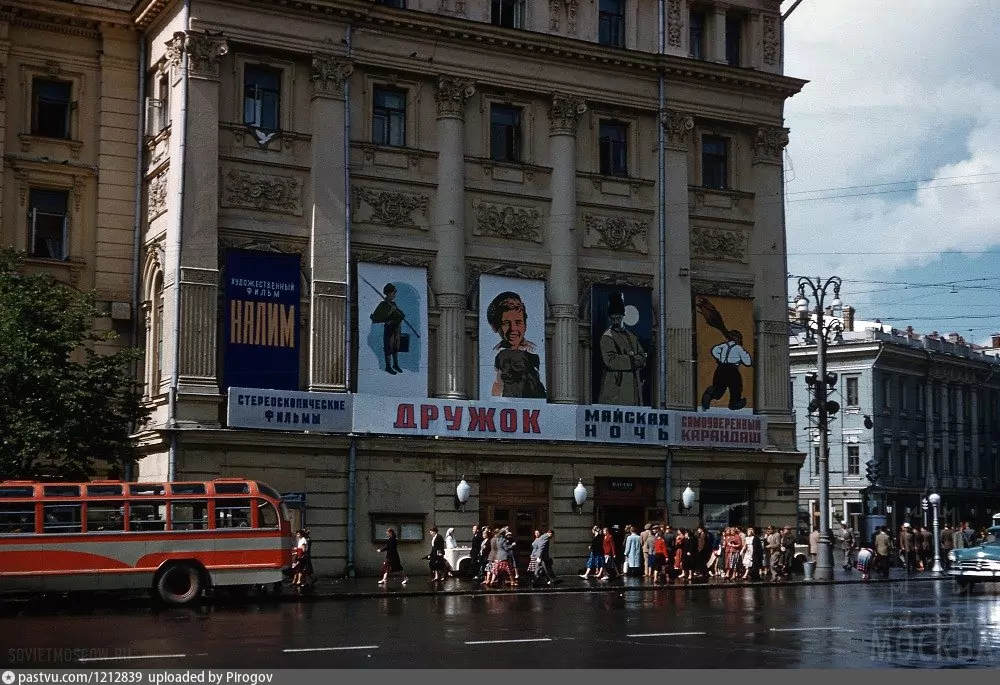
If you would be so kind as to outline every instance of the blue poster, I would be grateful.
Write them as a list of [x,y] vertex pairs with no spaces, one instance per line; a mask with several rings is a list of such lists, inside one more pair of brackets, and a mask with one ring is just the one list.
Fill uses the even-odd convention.
[[285,390],[299,390],[300,350],[300,284],[301,256],[281,253],[248,251],[231,249],[226,252],[225,316],[223,375],[223,387],[234,387]]
[[592,288],[591,312],[592,362],[592,403],[599,404],[634,406],[651,406],[653,371],[656,367],[652,362],[653,314],[650,288],[596,284]]

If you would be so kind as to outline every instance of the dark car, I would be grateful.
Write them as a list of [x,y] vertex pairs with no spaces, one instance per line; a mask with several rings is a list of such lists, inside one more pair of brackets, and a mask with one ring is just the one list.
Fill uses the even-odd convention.
[[971,591],[976,582],[1000,582],[1000,526],[995,526],[988,529],[986,538],[979,545],[971,547],[951,550],[948,554],[950,565],[947,574],[955,577],[960,588],[965,591]]

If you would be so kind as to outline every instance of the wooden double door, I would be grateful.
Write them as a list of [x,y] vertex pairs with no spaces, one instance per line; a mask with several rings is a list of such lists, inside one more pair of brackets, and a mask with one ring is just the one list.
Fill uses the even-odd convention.
[[527,567],[535,531],[546,532],[550,524],[549,493],[549,477],[490,475],[481,478],[481,502],[480,521],[495,530],[507,527],[513,532],[517,541],[517,564],[522,569]]

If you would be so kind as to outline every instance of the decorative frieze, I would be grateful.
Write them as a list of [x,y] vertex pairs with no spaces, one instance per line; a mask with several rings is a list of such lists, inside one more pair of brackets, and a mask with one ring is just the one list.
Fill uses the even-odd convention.
[[781,164],[783,150],[789,141],[788,129],[773,127],[758,127],[753,142],[753,164],[767,163],[772,164]]
[[695,295],[742,298],[753,298],[754,289],[752,284],[733,282],[710,282],[693,280],[691,286],[691,292]]
[[476,205],[476,223],[474,231],[475,235],[484,235],[522,241],[541,242],[541,214],[539,210],[530,207],[510,206],[478,201]]
[[445,75],[439,75],[435,95],[439,115],[463,116],[466,103],[475,93],[475,86],[473,81]]
[[634,275],[618,273],[608,273],[579,271],[577,275],[578,281],[578,292],[580,300],[580,311],[585,313],[589,311],[591,296],[591,289],[594,284],[611,285],[621,287],[640,287],[649,288],[653,286],[653,276]]
[[678,48],[682,46],[682,37],[683,23],[681,9],[681,0],[668,0],[667,5],[667,47]]
[[470,260],[466,266],[468,292],[477,298],[479,290],[479,279],[482,274],[486,274],[514,278],[520,278],[532,280],[548,280],[548,269],[541,267],[499,262],[482,262]]
[[554,134],[558,133],[575,135],[580,118],[587,112],[587,106],[584,100],[577,96],[553,91],[550,109],[550,132]]
[[691,231],[690,245],[692,258],[745,262],[746,258],[746,252],[748,241],[747,233],[741,231],[698,227],[693,227]]
[[763,55],[764,63],[769,66],[778,66],[780,58],[780,52],[779,17],[776,15],[763,15]]
[[615,216],[602,216],[587,214],[584,218],[587,231],[584,246],[603,248],[615,251],[648,253],[647,236],[649,225],[648,220]]
[[344,98],[344,87],[354,70],[353,63],[327,55],[313,55],[312,59],[310,79],[312,86],[312,97]]
[[240,170],[230,170],[223,177],[223,207],[243,208],[302,216],[301,183],[297,178],[290,176],[253,173]]
[[167,43],[167,63],[176,74],[186,53],[188,61],[188,74],[190,78],[218,80],[221,60],[228,52],[228,43],[225,38],[178,31],[173,34],[173,38]]
[[687,152],[690,148],[691,131],[694,129],[694,120],[691,115],[670,110],[665,111],[662,124],[664,128],[667,147],[675,150]]
[[351,254],[354,261],[365,262],[396,266],[406,266],[423,267],[428,269],[428,278],[430,278],[430,271],[434,260],[432,255],[423,255],[418,253],[408,252],[365,249],[354,249]]
[[147,206],[147,220],[152,221],[166,211],[167,207],[167,172],[162,172],[151,179],[148,187]]
[[380,190],[375,188],[355,187],[354,191],[358,200],[359,222],[378,224],[393,227],[427,228],[426,220],[422,220],[418,223],[413,217],[416,212],[421,219],[426,219],[426,211],[429,200],[428,196],[401,192]]
[[559,30],[562,16],[565,16],[567,20],[568,31],[570,35],[575,35],[577,26],[576,18],[579,7],[579,0],[549,0],[550,24],[550,30],[554,32]]

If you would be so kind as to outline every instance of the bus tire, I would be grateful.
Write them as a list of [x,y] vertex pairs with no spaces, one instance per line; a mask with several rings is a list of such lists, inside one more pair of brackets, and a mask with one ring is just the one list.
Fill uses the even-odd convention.
[[165,603],[173,605],[180,605],[187,604],[197,599],[201,594],[204,587],[202,575],[199,569],[194,565],[182,562],[170,564],[161,570],[154,581],[154,590],[156,597]]

